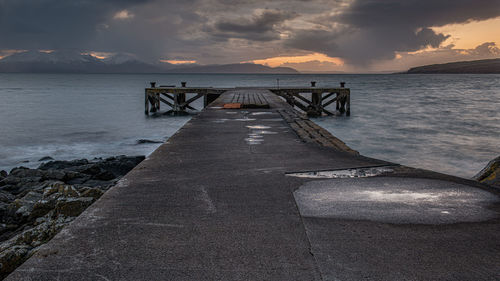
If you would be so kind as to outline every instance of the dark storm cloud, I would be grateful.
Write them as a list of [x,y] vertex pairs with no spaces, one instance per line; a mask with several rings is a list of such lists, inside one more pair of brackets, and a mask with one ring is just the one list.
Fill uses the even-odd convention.
[[[333,57],[341,57],[349,63],[360,65],[376,60],[393,58],[396,52],[409,52],[419,50],[427,46],[439,47],[448,35],[435,33],[431,27],[474,20],[482,20],[500,16],[500,0],[353,0],[186,0],[182,1],[162,0],[0,0],[0,50],[11,50],[66,49],[107,52],[127,52],[149,61],[156,61],[160,58],[180,58],[197,60],[201,63],[225,63],[309,52],[320,52]],[[125,10],[122,17],[114,17],[116,13]]]
[[471,20],[483,20],[499,16],[500,14],[500,0],[403,0],[356,0],[338,17],[340,21],[360,27],[381,26],[391,26],[395,24],[400,25],[418,27],[440,26],[453,23],[462,23]]
[[95,34],[97,25],[104,22],[115,12],[132,6],[146,3],[149,0],[29,0],[0,0],[0,49],[35,49],[70,48],[83,49],[92,45],[90,41]]
[[[288,47],[323,52],[328,55],[341,57],[354,64],[365,64],[376,59],[390,59],[394,57],[396,52],[412,52],[428,46],[437,47],[450,36],[436,33],[429,27],[440,26],[455,23],[462,23],[474,20],[483,20],[500,16],[500,0],[458,0],[454,1],[442,0],[425,1],[421,0],[382,0],[378,1],[370,0],[355,0],[343,10],[327,20],[341,26],[334,30],[301,30],[294,33],[286,43]],[[348,32],[339,32],[341,30]]]
[[215,23],[213,27],[208,29],[207,31],[218,37],[227,38],[240,38],[259,41],[267,41],[280,39],[280,35],[277,29],[284,21],[295,17],[294,13],[289,13],[272,10],[267,10],[258,15],[254,15],[251,19],[245,18],[240,18],[230,21],[223,19]]

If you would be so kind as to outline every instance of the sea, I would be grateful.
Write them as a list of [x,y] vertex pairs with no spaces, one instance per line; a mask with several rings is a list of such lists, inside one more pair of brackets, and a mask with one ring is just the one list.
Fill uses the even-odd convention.
[[[241,74],[0,74],[0,169],[8,171],[16,166],[37,167],[42,157],[49,156],[58,160],[64,160],[122,155],[148,155],[171,136],[192,117],[188,116],[175,117],[162,115],[148,116],[144,115],[144,89],[153,81],[160,85],[178,85],[186,81],[188,87],[242,87],[253,86],[276,87],[278,82],[281,87],[308,87],[311,81],[316,81],[316,87],[338,87],[340,82],[346,82],[346,87],[351,88],[351,116],[332,116],[313,119],[314,121],[363,155],[415,167],[432,170],[465,178],[471,178],[491,160],[500,155],[500,75],[435,74],[378,74],[374,75],[328,74],[299,74],[285,75],[257,74],[253,75]],[[199,101],[195,106],[201,109],[202,105]]]

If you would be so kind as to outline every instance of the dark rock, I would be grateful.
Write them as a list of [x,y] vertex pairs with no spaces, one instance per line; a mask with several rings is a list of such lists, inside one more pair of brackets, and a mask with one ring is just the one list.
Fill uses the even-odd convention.
[[9,203],[1,202],[0,203],[0,217],[2,222],[6,222],[6,220],[5,216],[7,216],[9,212],[9,208],[10,204]]
[[98,188],[91,188],[85,187],[80,190],[82,198],[83,197],[91,197],[95,199],[97,199],[101,197],[104,193],[103,191]]
[[0,202],[10,203],[16,199],[16,197],[10,193],[3,190],[0,190]]
[[10,191],[10,192],[18,197],[21,197],[31,191],[41,191],[43,188],[43,183],[41,182],[41,178],[24,178],[21,183],[17,185],[15,189],[11,190]]
[[18,177],[11,175],[8,176],[2,180],[2,185],[16,185],[20,183],[21,181],[22,180]]
[[148,144],[159,143],[163,143],[163,141],[159,141],[144,139],[140,139],[136,141],[136,144]]
[[38,201],[42,199],[42,194],[37,192],[31,191],[30,191],[23,197],[19,199],[16,199],[12,204],[11,202],[10,208],[15,211],[15,215],[19,217],[26,218],[30,217],[31,213],[33,210],[34,206]]
[[42,177],[44,174],[44,172],[40,170],[36,169],[31,169],[23,167],[18,167],[20,168],[15,168],[10,172],[10,176],[15,176],[20,178],[33,177]]
[[81,197],[79,198],[61,198],[57,200],[55,211],[55,215],[60,215],[72,217],[75,217],[79,215],[89,206],[96,200],[91,197]]
[[47,170],[52,169],[61,170],[73,167],[85,165],[89,163],[90,162],[86,159],[77,159],[79,160],[65,161],[52,161],[45,163],[42,164],[37,168],[43,170]]
[[46,156],[41,158],[37,161],[41,162],[46,161],[53,160],[55,159],[49,156]]
[[486,184],[498,187],[500,187],[500,156],[499,156],[488,163],[486,167],[482,169],[479,173],[474,176],[473,179]]
[[118,156],[111,160],[106,160],[99,163],[99,167],[104,170],[108,171],[114,174],[116,177],[125,175],[137,165],[145,159],[145,156],[134,156],[130,157],[124,156]]
[[18,228],[18,225],[13,224],[9,224],[1,223],[0,226],[0,235],[2,235],[6,233],[7,232],[9,232]]
[[104,181],[108,181],[114,179],[115,177],[116,176],[112,173],[108,171],[103,171],[95,176],[95,179]]
[[25,261],[26,257],[31,249],[32,247],[25,245],[17,245],[6,249],[0,253],[0,279],[5,277],[16,268]]
[[43,179],[46,180],[62,180],[65,178],[66,174],[65,172],[57,170],[45,170],[44,173]]
[[2,179],[8,176],[8,173],[4,170],[0,170],[0,179]]
[[44,188],[43,194],[44,198],[53,194],[56,193],[66,197],[76,197],[80,196],[79,191],[72,185],[68,185],[63,183],[57,182],[56,182]]
[[99,166],[98,164],[90,164],[86,165],[79,167],[78,172],[89,175],[96,175],[102,172],[102,170]]
[[13,171],[20,169],[29,169],[29,168],[22,166],[18,166],[20,167],[16,167],[12,169],[11,170],[9,174],[12,174]]
[[6,185],[1,182],[0,183],[1,190],[5,191],[10,192],[14,191],[18,189],[16,185]]
[[75,181],[80,182],[82,183],[91,178],[91,176],[77,172],[72,171],[69,171],[65,172],[65,177],[64,175],[63,181],[68,182],[66,183],[74,184],[73,182]]
[[59,232],[72,218],[59,217],[55,219],[44,219],[44,221],[34,227],[29,228],[23,231],[2,244],[0,247],[0,278],[4,278],[27,259],[36,251],[37,247],[47,242]]
[[72,185],[78,184],[82,184],[91,179],[93,177],[88,175],[72,172],[70,173],[76,173],[64,178],[64,182],[65,182],[68,184],[74,184]]
[[110,185],[114,185],[115,183],[114,181],[110,181],[94,180],[89,180],[84,183],[84,185],[90,187],[98,187],[107,189]]
[[29,217],[29,220],[33,220],[37,218],[41,217],[45,215],[54,209],[56,205],[56,198],[54,197],[48,197],[47,199],[43,199],[36,202],[34,205]]

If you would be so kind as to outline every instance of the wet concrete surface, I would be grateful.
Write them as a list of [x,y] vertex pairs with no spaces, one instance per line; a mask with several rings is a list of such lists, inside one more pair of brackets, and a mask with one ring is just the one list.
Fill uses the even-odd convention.
[[[385,166],[393,164],[302,141],[284,120],[279,121],[277,110],[290,110],[289,106],[272,94],[262,91],[271,105],[270,109],[221,110],[234,92],[228,92],[188,123],[93,205],[11,275],[6,280],[495,280],[500,272],[498,260],[500,249],[497,239],[499,228],[497,192],[484,190],[484,186],[460,179],[423,171],[394,172],[394,177],[375,177],[360,179],[316,179],[286,176],[294,172],[337,170]],[[428,208],[454,201],[447,210],[461,211],[454,221],[442,221],[440,215],[432,218],[439,223],[415,219],[401,211],[402,206],[413,212],[426,209],[411,209],[412,203],[435,195],[441,200]],[[316,199],[330,201],[325,211],[317,212],[318,207],[310,203]],[[475,211],[460,206],[459,201],[471,196]],[[462,197],[438,195],[451,190],[457,191]],[[388,189],[378,189],[384,180],[389,184]],[[237,90],[239,94],[257,90]],[[350,196],[363,196],[357,201]],[[425,212],[416,216],[425,219]]]
[[307,217],[329,218],[355,220],[365,220],[397,224],[445,224],[486,221],[497,217],[497,213],[487,207],[498,202],[498,197],[486,191],[465,185],[438,180],[411,178],[376,177],[372,178],[341,179],[308,182],[293,193],[298,204],[301,215]]

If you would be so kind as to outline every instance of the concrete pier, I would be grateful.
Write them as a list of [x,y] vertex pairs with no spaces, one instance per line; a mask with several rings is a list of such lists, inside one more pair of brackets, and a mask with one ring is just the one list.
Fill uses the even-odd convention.
[[[497,280],[500,275],[500,244],[499,193],[475,182],[431,172],[415,169],[361,156],[323,129],[295,112],[288,103],[267,90],[228,90],[196,116],[80,216],[7,278],[7,280]],[[223,108],[234,102],[236,94],[240,98],[258,95],[267,101],[269,108]]]

